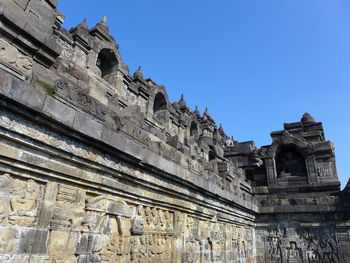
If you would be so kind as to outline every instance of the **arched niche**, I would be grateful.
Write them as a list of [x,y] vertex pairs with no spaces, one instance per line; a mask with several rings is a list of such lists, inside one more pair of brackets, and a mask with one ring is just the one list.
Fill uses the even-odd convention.
[[215,159],[216,157],[215,151],[213,147],[214,146],[209,146],[210,149],[208,155],[208,160],[210,161]]
[[281,145],[277,148],[276,152],[275,157],[276,170],[277,178],[282,178],[288,176],[303,177],[307,177],[307,170],[304,156],[302,155],[294,144],[288,144],[286,145]]
[[155,97],[153,107],[153,113],[155,113],[161,110],[163,110],[167,108],[167,104],[164,94],[160,92],[158,92]]
[[167,101],[164,94],[162,92],[158,92],[155,96],[154,98],[153,107],[153,118],[159,122],[163,124],[167,121],[167,115],[168,117],[167,110]]
[[101,73],[101,78],[106,79],[106,81],[111,74],[111,73],[116,72],[118,68],[118,60],[115,55],[112,49],[104,48],[99,52],[96,64],[99,69]]
[[191,122],[190,131],[190,137],[197,137],[199,133],[198,126],[198,124],[194,121]]

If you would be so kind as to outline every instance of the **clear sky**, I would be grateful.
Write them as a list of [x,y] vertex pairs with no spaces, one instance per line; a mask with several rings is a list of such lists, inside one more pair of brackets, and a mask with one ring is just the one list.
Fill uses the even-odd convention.
[[350,146],[350,6],[349,0],[162,0],[58,0],[60,11],[67,15],[63,26],[68,29],[78,24],[86,17],[89,27],[93,26],[105,16],[110,27],[110,32],[116,39],[125,64],[129,66],[132,74],[140,64],[146,78],[150,77],[159,84],[165,85],[171,101],[178,101],[182,92],[188,104],[193,110],[197,104],[202,113],[207,106],[217,124],[222,123],[226,133],[239,141],[255,140],[257,147],[271,143],[270,132],[283,129],[283,123],[299,121],[304,112],[310,112],[317,121],[322,121],[325,129],[326,139],[335,143],[338,173],[343,189],[350,176],[350,159],[348,153]]

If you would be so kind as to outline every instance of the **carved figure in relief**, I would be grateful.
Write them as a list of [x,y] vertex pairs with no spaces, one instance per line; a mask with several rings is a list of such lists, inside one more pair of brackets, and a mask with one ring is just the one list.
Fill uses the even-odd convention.
[[224,257],[225,245],[224,241],[220,240],[221,241],[215,241],[213,244],[213,261],[216,262],[222,262],[224,261]]
[[164,215],[165,215],[166,223],[166,230],[168,230],[168,231],[173,229],[174,226],[173,225],[174,221],[173,216],[174,215],[167,210],[165,210]]
[[166,220],[163,210],[158,210],[159,221],[161,230],[165,230],[166,226]]
[[337,255],[334,253],[325,253],[324,258],[324,262],[327,263],[339,263],[339,261]]
[[57,207],[53,209],[52,216],[50,223],[50,228],[56,230],[62,230],[70,228],[72,225],[72,217],[73,217],[72,213],[68,210],[64,208]]
[[12,66],[26,74],[30,74],[31,72],[32,67],[33,63],[33,59],[30,57],[23,54],[15,47],[11,45],[3,39],[0,38],[0,59],[4,62]]
[[6,173],[1,175],[0,176],[0,190],[5,189],[3,190],[7,190],[8,187],[10,182],[10,175]]
[[123,237],[118,235],[119,234],[114,234],[111,236],[111,240],[107,247],[108,250],[116,254],[121,255],[123,254]]
[[137,235],[143,234],[144,232],[145,224],[144,219],[140,218],[134,218],[132,224],[132,228],[131,230],[132,234]]
[[156,228],[159,224],[160,223],[158,211],[156,208],[152,208],[154,209],[151,209],[151,214],[153,222],[153,226]]
[[317,263],[322,262],[321,259],[321,258],[318,252],[313,250],[314,251],[307,251],[307,255],[308,263]]
[[207,263],[212,262],[212,258],[213,248],[212,242],[209,237],[208,239],[201,242],[202,248],[203,249],[202,254],[204,263]]
[[275,237],[270,237],[270,245],[269,254],[272,260],[281,260],[282,258],[282,251],[280,246],[280,242],[279,238]]
[[288,262],[295,263],[301,263],[303,262],[302,257],[301,249],[297,248],[297,246],[295,242],[290,242],[290,247],[286,250],[288,251],[287,254]]
[[121,216],[117,216],[118,225],[119,229],[119,233],[123,235],[130,235],[131,226],[131,222],[130,218],[128,218]]
[[15,224],[25,225],[29,226],[33,224],[38,211],[38,201],[40,194],[40,186],[36,184],[33,180],[29,180],[26,185],[25,190],[21,191],[20,196],[14,197],[10,200],[11,212],[9,215],[9,222]]
[[146,219],[147,228],[150,229],[150,230],[154,228],[153,221],[152,212],[151,214],[151,209],[150,207],[146,207],[144,211]]
[[200,247],[198,241],[194,239],[192,239],[188,241],[187,240],[186,244],[185,263],[199,263],[200,259]]
[[147,257],[147,248],[148,240],[148,236],[141,236],[140,239],[140,243],[139,254],[141,259]]
[[138,205],[136,209],[137,215],[140,217],[144,217],[145,216],[145,212],[143,206],[142,205]]
[[2,223],[2,221],[6,218],[7,214],[7,212],[3,202],[4,201],[0,199],[0,223]]
[[136,236],[135,238],[135,236],[131,238],[130,259],[130,261],[134,263],[140,263],[141,256],[140,251],[141,245],[139,237]]
[[15,233],[13,229],[7,228],[3,228],[5,229],[0,229],[0,254],[12,254],[15,248],[16,242],[16,238],[18,235],[18,233]]
[[32,180],[29,180],[28,182],[25,190],[20,197],[16,197],[11,199],[11,207],[12,211],[11,215],[28,216],[35,216],[36,212],[36,209],[37,199],[39,196],[39,194],[36,183]]

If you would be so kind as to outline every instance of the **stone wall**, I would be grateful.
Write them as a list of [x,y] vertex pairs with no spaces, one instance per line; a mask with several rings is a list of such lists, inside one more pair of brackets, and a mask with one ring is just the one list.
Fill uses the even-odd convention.
[[1,262],[45,262],[234,262],[238,258],[244,258],[246,262],[253,262],[254,229],[252,227],[254,218],[249,212],[234,207],[223,200],[210,196],[191,186],[175,182],[159,171],[139,167],[133,160],[129,160],[107,149],[102,151],[96,146],[90,146],[91,139],[78,140],[78,135],[60,133],[53,123],[33,119],[36,115],[23,109],[19,112],[12,112],[14,105],[3,100],[0,121],[1,132],[0,195],[0,212]]
[[57,10],[55,1],[41,0],[3,0],[0,4],[0,262],[13,263],[88,263],[92,262],[185,263],[350,263],[349,218],[350,185],[341,193],[336,171],[334,145],[325,139],[322,123],[316,121],[306,113],[299,122],[285,124],[283,130],[271,133],[273,144],[256,149],[253,141],[238,142],[226,134],[222,126],[218,127],[207,109],[204,113],[189,109],[183,95],[178,102],[170,103],[164,86],[144,77],[140,68],[132,74],[122,60],[118,45],[111,34],[105,17],[94,28],[88,28],[86,20],[68,31],[61,26],[64,16]]

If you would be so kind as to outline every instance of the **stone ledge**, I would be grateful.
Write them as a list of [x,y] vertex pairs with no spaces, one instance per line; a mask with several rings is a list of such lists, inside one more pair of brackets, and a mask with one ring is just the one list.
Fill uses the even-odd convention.
[[[175,163],[160,156],[154,153],[135,142],[116,132],[109,129],[82,113],[66,105],[62,106],[63,111],[69,113],[64,116],[58,116],[54,112],[56,107],[60,107],[61,103],[52,97],[48,98],[49,96],[38,90],[32,88],[26,83],[18,80],[6,73],[0,71],[0,77],[5,79],[4,84],[0,91],[2,95],[18,102],[36,111],[40,112],[54,121],[70,127],[86,136],[105,143],[115,148],[120,151],[125,153],[136,159],[140,162],[149,165],[166,173],[174,176],[191,184],[200,183],[204,184],[196,184],[196,186],[206,190],[217,196],[223,197],[227,200],[235,203],[240,206],[258,212],[257,206],[239,198],[220,188],[216,185],[205,178],[194,179],[201,176],[193,173]],[[74,115],[73,126],[71,123]],[[190,177],[194,180],[189,181]]]

